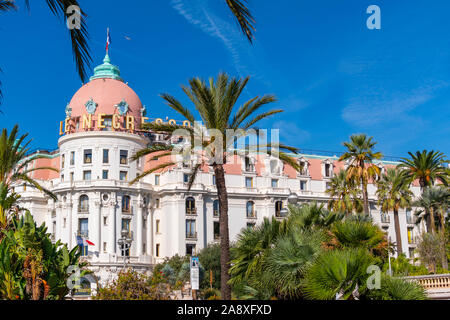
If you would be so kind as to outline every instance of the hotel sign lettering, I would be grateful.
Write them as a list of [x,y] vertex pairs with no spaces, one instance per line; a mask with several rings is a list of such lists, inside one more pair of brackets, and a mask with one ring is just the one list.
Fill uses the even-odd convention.
[[[138,117],[141,121],[139,126],[137,129],[136,126],[135,117],[130,115],[123,115],[115,114],[111,115],[103,114],[99,114],[95,115],[91,114],[84,114],[80,117],[72,118],[68,116],[65,120],[60,122],[60,126],[59,135],[69,134],[75,129],[81,129],[83,130],[111,128],[111,130],[124,131],[122,130],[132,132],[139,128],[144,124],[148,122],[149,118],[147,117]],[[159,124],[166,123],[170,125],[181,125],[185,127],[189,127],[191,126],[190,122],[186,120],[181,122],[171,119],[165,122],[160,118],[156,118],[153,122]]]

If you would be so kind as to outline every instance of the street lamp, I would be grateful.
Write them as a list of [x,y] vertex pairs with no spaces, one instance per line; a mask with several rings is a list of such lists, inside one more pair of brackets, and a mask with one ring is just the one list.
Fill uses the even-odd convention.
[[[123,258],[124,260],[124,268],[125,270],[127,256],[126,254],[130,247],[133,240],[129,237],[129,233],[128,230],[124,229],[121,232],[121,237],[118,241],[119,248],[121,249]],[[128,255],[128,260],[129,258],[129,253]]]
[[294,205],[298,202],[298,197],[295,193],[291,193],[288,197],[288,203]]

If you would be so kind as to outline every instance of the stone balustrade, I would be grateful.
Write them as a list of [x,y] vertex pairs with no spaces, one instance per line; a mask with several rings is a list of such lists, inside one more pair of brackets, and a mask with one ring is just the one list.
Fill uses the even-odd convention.
[[409,281],[413,281],[419,283],[427,291],[429,298],[434,299],[450,299],[450,274],[437,274],[433,275],[415,276],[404,277],[405,280]]

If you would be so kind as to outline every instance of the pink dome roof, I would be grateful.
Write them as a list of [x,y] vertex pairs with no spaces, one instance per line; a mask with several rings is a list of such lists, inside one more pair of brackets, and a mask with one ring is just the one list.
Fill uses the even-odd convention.
[[141,116],[142,103],[136,93],[126,84],[119,80],[104,78],[102,79],[94,79],[82,86],[75,94],[72,98],[69,104],[71,111],[71,117],[78,117],[88,113],[85,104],[91,99],[98,105],[93,115],[104,114],[111,115],[120,113],[116,107],[123,99],[128,105],[128,110],[127,115],[131,115],[137,118]]
[[[116,114],[121,118],[125,116],[133,116],[135,125],[140,123],[143,110],[143,106],[138,96],[120,77],[120,72],[118,68],[110,63],[108,55],[104,59],[104,64],[98,66],[94,69],[95,73],[91,78],[89,82],[85,84],[75,93],[66,109],[66,114],[72,119],[80,118],[84,115],[91,114],[93,122],[96,122],[99,114],[103,114],[109,116]],[[81,123],[76,131],[83,131]],[[96,126],[92,126],[92,128],[87,130],[97,130]]]

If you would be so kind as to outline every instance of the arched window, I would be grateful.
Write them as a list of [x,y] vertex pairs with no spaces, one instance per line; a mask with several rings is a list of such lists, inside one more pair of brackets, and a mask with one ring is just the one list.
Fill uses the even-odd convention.
[[81,195],[79,199],[79,212],[88,212],[89,208],[89,199],[87,195]]
[[214,200],[213,203],[213,215],[214,217],[218,217],[220,213],[219,210],[219,200]]
[[253,201],[248,201],[246,205],[246,214],[247,218],[254,218],[256,213],[255,214],[254,203]]
[[130,196],[125,195],[125,196],[122,197],[122,212],[130,212]]
[[281,210],[283,207],[282,201],[276,201],[275,204],[275,216],[277,217],[281,217]]
[[190,215],[196,214],[195,201],[196,200],[192,197],[188,197],[186,200],[186,214],[192,214]]

